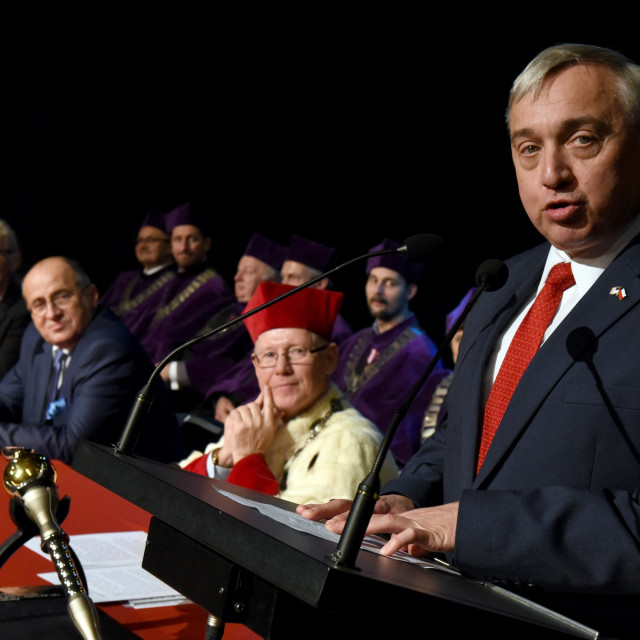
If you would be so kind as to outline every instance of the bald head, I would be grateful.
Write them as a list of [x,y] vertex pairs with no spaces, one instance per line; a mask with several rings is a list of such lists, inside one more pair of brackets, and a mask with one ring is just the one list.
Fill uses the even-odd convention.
[[80,265],[64,257],[49,257],[38,262],[28,271],[23,280],[22,290],[26,305],[30,312],[34,324],[44,340],[50,344],[70,350],[74,347],[91,321],[98,302],[99,292]]

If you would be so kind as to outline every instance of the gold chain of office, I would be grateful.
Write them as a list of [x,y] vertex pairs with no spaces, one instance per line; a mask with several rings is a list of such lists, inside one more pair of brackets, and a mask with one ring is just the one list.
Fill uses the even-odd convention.
[[283,490],[286,488],[286,482],[290,466],[293,461],[304,449],[311,441],[315,439],[324,428],[329,420],[335,413],[343,410],[344,408],[339,398],[333,398],[330,402],[330,409],[325,415],[312,423],[309,430],[309,434],[304,444],[293,453],[285,463],[284,475],[280,484],[280,489]]

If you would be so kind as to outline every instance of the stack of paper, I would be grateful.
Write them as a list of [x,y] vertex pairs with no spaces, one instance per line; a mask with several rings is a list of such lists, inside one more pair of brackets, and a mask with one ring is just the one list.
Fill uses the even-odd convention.
[[[143,530],[111,533],[87,534],[70,536],[69,545],[77,557],[86,578],[88,594],[94,603],[122,602],[136,608],[159,606],[169,606],[189,602],[186,598],[142,568],[142,561],[147,535]],[[50,559],[49,555],[40,549],[40,537],[34,537],[24,545],[38,554]],[[56,570],[38,576],[52,584],[60,584]]]

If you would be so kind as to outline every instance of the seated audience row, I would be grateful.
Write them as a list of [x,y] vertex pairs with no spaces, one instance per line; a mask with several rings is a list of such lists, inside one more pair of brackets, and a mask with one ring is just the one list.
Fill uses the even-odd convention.
[[[232,291],[207,258],[211,243],[203,216],[187,202],[165,215],[152,209],[140,225],[135,252],[141,268],[119,274],[101,298],[81,266],[64,258],[48,258],[35,265],[24,280],[23,295],[39,334],[34,343],[49,345],[50,356],[39,361],[38,380],[55,374],[60,393],[49,398],[36,419],[26,376],[34,372],[24,366],[35,334],[28,330],[23,346],[23,359],[4,383],[18,401],[7,409],[5,443],[31,447],[48,456],[70,461],[80,440],[88,439],[115,445],[136,397],[156,365],[184,343],[241,316],[261,283],[276,284],[283,279],[290,290],[331,268],[335,249],[293,234],[287,247],[254,232],[238,263]],[[335,355],[329,374],[331,389],[364,420],[368,420],[380,437],[436,351],[432,341],[420,327],[408,303],[416,294],[421,267],[396,254],[373,257],[366,263],[365,295],[374,325],[355,333],[337,310],[330,324],[331,354]],[[161,372],[152,406],[164,415],[160,431],[171,436],[148,440],[144,428],[136,452],[166,462],[180,462],[186,453],[179,417],[182,413],[208,407],[226,435],[233,413],[264,401],[265,390],[259,386],[263,369],[256,366],[256,351],[244,321],[208,337],[175,354]],[[123,385],[107,387],[101,419],[87,419],[91,389],[83,390],[72,374],[80,369],[88,379],[92,365],[82,370],[79,344],[96,346],[100,322],[109,328],[109,338],[123,341],[128,332],[113,329],[124,324],[131,333],[130,357],[123,359],[117,344],[104,351],[129,372],[118,379]],[[438,364],[426,390],[401,423],[390,449],[397,468],[401,468],[418,446],[427,397],[448,371]],[[311,304],[315,290],[332,294],[329,278],[323,278],[295,295]],[[75,331],[64,347],[57,336],[47,334],[50,325],[70,322]],[[30,298],[32,282],[45,280],[44,295],[36,299],[37,313]],[[374,460],[358,450],[355,476]],[[53,373],[56,352],[62,349],[66,356],[61,374]],[[386,239],[370,251],[399,247],[397,242]],[[57,290],[64,292],[70,302],[61,304]],[[21,401],[26,406],[22,416],[16,409]],[[92,384],[104,384],[94,374]],[[286,306],[283,300],[273,307]]]
[[[234,295],[229,299],[228,288],[219,283],[216,287],[217,294],[200,280],[211,269],[206,256],[211,243],[203,216],[187,202],[165,215],[164,222],[154,210],[144,221],[139,234],[140,244],[153,244],[157,254],[159,246],[170,245],[175,262],[163,286],[156,284],[147,296],[138,295],[138,313],[134,316],[121,315],[125,324],[143,316],[150,320],[132,327],[156,364],[169,355],[173,349],[240,316],[248,300],[262,280],[299,286],[333,267],[335,248],[292,234],[287,248],[258,233],[254,233],[239,260],[234,278]],[[345,397],[384,433],[436,351],[434,343],[420,326],[409,306],[417,291],[424,267],[396,254],[374,257],[366,263],[365,299],[373,320],[371,326],[354,333],[342,315],[337,316],[332,338],[340,347],[340,354],[333,380]],[[209,416],[221,429],[226,418],[234,408],[254,400],[260,392],[252,361],[252,344],[242,323],[238,323],[195,344],[171,358],[161,374],[171,391],[176,411],[181,414],[200,412]],[[435,387],[449,371],[440,363],[399,426],[390,447],[399,466],[403,466],[420,444],[422,421]],[[119,278],[103,298],[117,313],[127,305],[113,297],[117,281],[139,281],[142,276],[132,277],[130,273]],[[373,251],[399,248],[398,242],[385,238]],[[197,306],[202,323],[195,326],[188,310]],[[312,286],[322,289],[331,288],[329,278],[323,278]],[[157,258],[156,268],[167,269],[165,252]],[[142,255],[153,251],[137,249],[136,254],[143,267]]]

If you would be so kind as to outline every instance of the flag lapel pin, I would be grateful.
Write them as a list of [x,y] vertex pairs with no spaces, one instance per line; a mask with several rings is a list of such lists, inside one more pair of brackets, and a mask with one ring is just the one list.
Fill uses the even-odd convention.
[[609,291],[610,295],[614,295],[615,296],[620,300],[622,300],[627,296],[625,288],[621,286],[615,286]]

